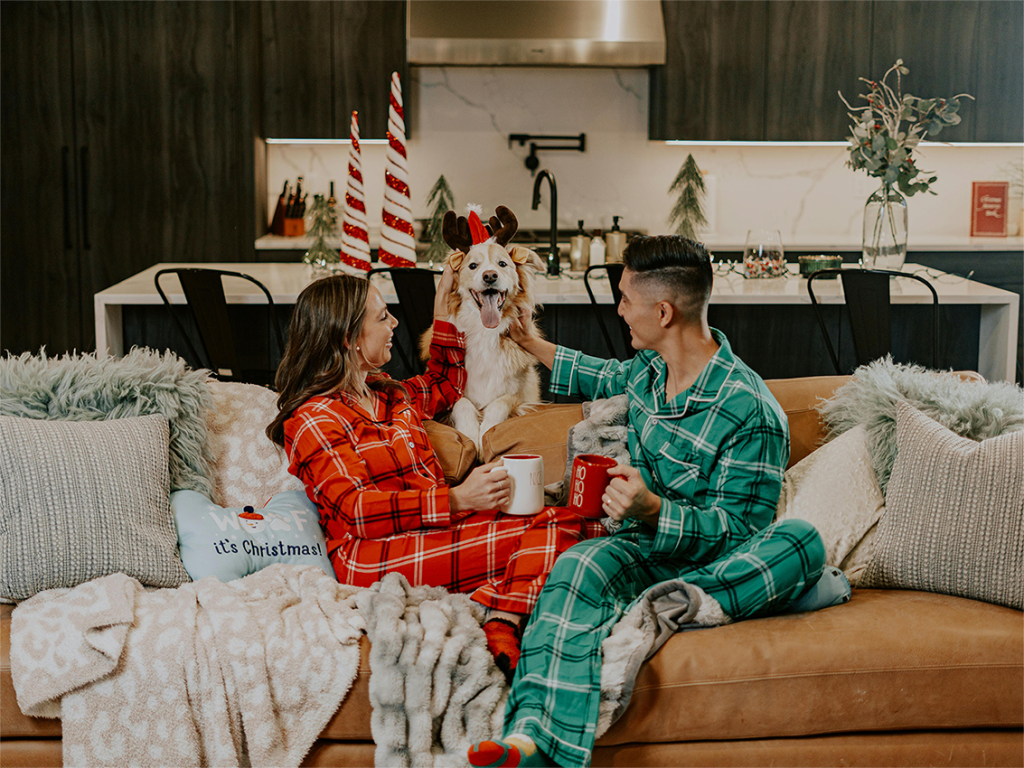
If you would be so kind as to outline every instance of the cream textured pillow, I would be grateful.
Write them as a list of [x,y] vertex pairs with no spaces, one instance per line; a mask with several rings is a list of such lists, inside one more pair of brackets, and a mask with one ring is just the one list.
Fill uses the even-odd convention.
[[163,416],[151,415],[99,421],[58,421],[0,416],[0,594],[6,600],[23,600],[49,588],[71,588],[97,577],[122,572],[139,580],[144,586],[175,587],[190,580],[178,556],[177,537],[169,502],[169,425]]
[[223,507],[262,506],[277,493],[290,490],[304,490],[302,483],[288,472],[287,454],[266,437],[265,429],[277,415],[276,395],[272,390],[253,384],[211,381],[209,385],[215,403],[206,416],[209,446],[213,454],[212,471],[214,483],[214,500]]
[[864,586],[907,588],[961,596],[1024,609],[1024,432],[1018,431],[978,442],[959,436],[904,402],[897,409],[897,455],[888,489],[887,512],[880,522],[877,551],[865,575]]
[[853,584],[862,573],[871,551],[865,539],[885,510],[885,503],[872,464],[865,427],[859,425],[819,448],[788,470],[785,474],[776,519],[802,519],[815,526],[822,538],[826,553],[826,563],[843,569]]

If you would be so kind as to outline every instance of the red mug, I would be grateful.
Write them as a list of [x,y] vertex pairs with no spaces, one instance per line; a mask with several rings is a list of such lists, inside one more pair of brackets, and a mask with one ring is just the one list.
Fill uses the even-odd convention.
[[570,478],[570,487],[568,503],[571,511],[580,516],[591,518],[599,518],[604,516],[602,505],[602,497],[609,482],[608,472],[610,468],[616,466],[618,462],[612,458],[596,454],[580,454],[575,457]]

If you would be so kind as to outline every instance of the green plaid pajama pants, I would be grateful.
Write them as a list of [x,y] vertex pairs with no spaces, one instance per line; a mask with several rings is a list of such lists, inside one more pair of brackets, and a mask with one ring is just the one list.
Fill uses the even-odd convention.
[[802,520],[786,520],[769,526],[720,559],[703,565],[681,565],[676,561],[651,561],[644,555],[653,541],[653,532],[641,526],[625,528],[612,536],[577,543],[558,558],[523,636],[522,652],[505,714],[505,734],[520,733],[530,735],[544,753],[561,766],[586,766],[590,762],[598,716],[602,659],[601,644],[615,624],[648,586],[678,577],[698,586],[718,601],[732,619],[752,618],[779,611],[814,586],[824,567],[824,547],[815,528]]

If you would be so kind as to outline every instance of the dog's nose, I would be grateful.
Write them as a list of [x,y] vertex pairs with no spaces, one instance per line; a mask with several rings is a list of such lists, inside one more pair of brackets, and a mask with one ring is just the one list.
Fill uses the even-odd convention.
[[494,283],[498,278],[498,273],[495,271],[488,271],[483,273],[482,278],[485,283],[489,285]]

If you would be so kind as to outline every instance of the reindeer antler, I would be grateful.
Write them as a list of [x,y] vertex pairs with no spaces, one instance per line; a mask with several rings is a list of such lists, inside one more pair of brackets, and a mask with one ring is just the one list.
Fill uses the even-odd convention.
[[489,225],[497,244],[504,246],[509,243],[517,231],[518,227],[518,222],[515,216],[510,209],[504,206],[497,206],[495,210],[496,216],[489,217]]
[[445,213],[442,223],[442,235],[445,242],[452,250],[465,252],[469,250],[473,244],[466,217],[460,217],[453,211],[449,210]]

